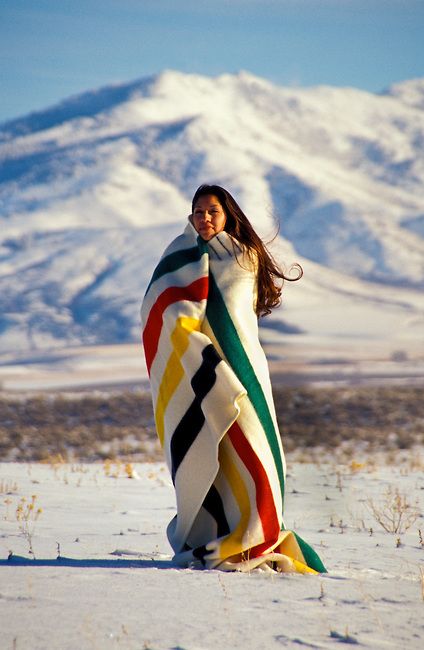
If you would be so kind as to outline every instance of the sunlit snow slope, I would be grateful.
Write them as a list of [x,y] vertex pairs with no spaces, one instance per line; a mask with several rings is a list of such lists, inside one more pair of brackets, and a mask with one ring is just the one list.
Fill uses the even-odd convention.
[[287,285],[285,308],[274,313],[269,321],[282,336],[288,336],[285,322],[306,336],[332,337],[338,336],[418,338],[424,330],[424,79],[404,82],[378,96],[350,88],[282,88],[246,73],[210,78],[170,71],[126,85],[116,85],[75,96],[46,110],[3,124],[0,128],[0,296],[0,353],[78,344],[124,342],[138,339],[139,304],[152,269],[168,240],[181,230],[190,208],[190,198],[200,183],[217,182],[231,190],[263,236],[271,238],[280,222],[280,233],[274,244],[276,255],[288,265],[297,259],[304,265],[305,277],[299,284]]

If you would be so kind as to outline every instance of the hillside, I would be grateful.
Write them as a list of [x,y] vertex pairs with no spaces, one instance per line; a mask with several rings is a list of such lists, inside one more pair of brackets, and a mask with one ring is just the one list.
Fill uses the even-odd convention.
[[275,253],[288,265],[297,259],[305,266],[303,282],[287,286],[285,308],[274,313],[263,336],[286,336],[290,327],[312,337],[418,338],[424,322],[424,79],[407,81],[377,95],[349,88],[282,88],[247,73],[210,78],[167,71],[155,77],[87,92],[42,111],[9,122],[0,126],[0,197],[1,205],[0,270],[1,313],[0,320],[0,352],[38,350],[65,345],[104,344],[138,340],[138,307],[152,269],[165,244],[180,230],[190,209],[190,197],[201,182],[218,182],[232,191],[262,235],[271,239],[279,223],[279,235],[274,243]]

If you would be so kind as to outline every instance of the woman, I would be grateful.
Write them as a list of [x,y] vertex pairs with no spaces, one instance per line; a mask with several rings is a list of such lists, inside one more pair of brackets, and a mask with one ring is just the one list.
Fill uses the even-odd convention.
[[201,185],[194,195],[191,214],[184,232],[168,246],[153,274],[142,305],[143,342],[152,391],[157,431],[175,487],[177,514],[167,527],[168,538],[174,551],[174,561],[183,567],[198,563],[207,568],[248,571],[254,568],[305,573],[324,572],[325,568],[314,550],[294,533],[283,528],[285,461],[276,419],[266,358],[259,342],[257,317],[269,313],[280,301],[281,281],[286,279],[230,193],[218,185]]

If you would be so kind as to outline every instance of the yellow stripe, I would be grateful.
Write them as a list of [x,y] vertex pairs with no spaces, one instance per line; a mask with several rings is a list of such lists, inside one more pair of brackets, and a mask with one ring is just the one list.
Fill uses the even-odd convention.
[[222,541],[220,548],[220,556],[223,560],[242,552],[243,548],[243,539],[249,523],[251,512],[249,495],[242,477],[235,464],[231,459],[228,447],[226,449],[226,442],[225,438],[221,443],[219,450],[219,462],[225,476],[230,485],[234,496],[237,502],[241,515],[238,525],[230,535]]
[[318,571],[315,570],[309,567],[305,564],[299,561],[294,559],[293,564],[295,568],[297,573],[307,574],[305,573],[311,574],[318,575]]
[[300,547],[292,531],[288,530],[280,532],[280,536],[278,546],[274,551],[281,553],[306,566],[306,562]]
[[187,349],[189,344],[189,336],[194,331],[200,331],[201,321],[195,318],[181,317],[177,319],[176,325],[170,337],[173,349],[165,369],[159,389],[158,394],[155,411],[155,417],[157,433],[161,444],[163,447],[164,431],[164,420],[165,412],[171,398],[184,375],[184,371],[180,360]]
[[276,547],[273,552],[281,553],[291,559],[296,572],[303,573],[317,574],[318,572],[307,565],[300,547],[292,531],[287,530],[282,533],[277,549]]

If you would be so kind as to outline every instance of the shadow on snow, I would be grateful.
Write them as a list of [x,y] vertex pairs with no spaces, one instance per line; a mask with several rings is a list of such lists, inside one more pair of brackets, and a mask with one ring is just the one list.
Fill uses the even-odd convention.
[[64,557],[60,557],[56,559],[31,559],[26,557],[13,555],[10,559],[0,560],[0,567],[8,566],[37,567],[63,567],[86,568],[114,568],[112,569],[123,568],[164,569],[179,568],[170,560],[146,559],[133,559],[129,560],[123,559],[76,559]]

